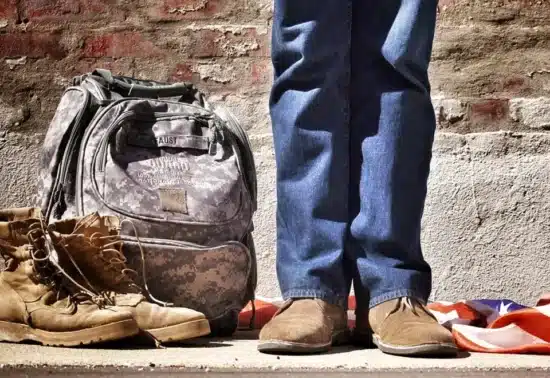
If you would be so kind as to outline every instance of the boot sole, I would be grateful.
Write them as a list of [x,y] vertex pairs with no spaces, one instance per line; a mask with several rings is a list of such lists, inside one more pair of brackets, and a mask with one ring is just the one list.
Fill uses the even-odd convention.
[[280,340],[265,340],[259,341],[257,350],[263,353],[274,354],[278,353],[285,354],[310,354],[321,353],[330,351],[331,347],[345,344],[349,342],[350,338],[350,330],[342,330],[334,333],[330,343],[322,343],[318,344],[302,343],[291,342]]
[[374,344],[384,353],[393,355],[415,357],[415,356],[438,357],[455,357],[458,353],[458,349],[456,345],[444,343],[436,344],[424,344],[413,346],[399,346],[383,343],[377,335],[373,335],[372,339]]
[[178,324],[171,326],[154,329],[147,329],[145,331],[152,335],[155,339],[161,342],[176,342],[196,338],[210,334],[211,330],[207,319],[201,319]]
[[60,346],[67,347],[92,344],[110,341],[118,340],[138,334],[140,330],[133,319],[131,319],[117,322],[81,330],[62,332],[55,332],[36,329],[24,324],[15,323],[0,321],[0,341],[5,341],[17,343],[24,341],[32,341],[49,346]]

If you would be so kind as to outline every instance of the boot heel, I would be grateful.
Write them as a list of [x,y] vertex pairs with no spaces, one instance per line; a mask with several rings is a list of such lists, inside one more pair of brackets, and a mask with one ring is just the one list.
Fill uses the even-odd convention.
[[4,341],[17,343],[22,341],[29,340],[36,341],[36,339],[28,326],[23,324],[1,321],[0,322],[0,341]]

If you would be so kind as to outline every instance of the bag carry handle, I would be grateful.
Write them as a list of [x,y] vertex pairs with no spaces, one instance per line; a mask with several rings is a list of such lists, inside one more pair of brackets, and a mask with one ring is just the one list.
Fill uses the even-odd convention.
[[185,96],[189,95],[194,97],[198,91],[191,83],[181,83],[169,84],[148,80],[140,80],[133,78],[121,76],[114,76],[109,70],[101,69],[95,69],[92,73],[93,76],[98,76],[104,80],[111,88],[114,91],[124,96],[131,97],[160,98],[181,96]]

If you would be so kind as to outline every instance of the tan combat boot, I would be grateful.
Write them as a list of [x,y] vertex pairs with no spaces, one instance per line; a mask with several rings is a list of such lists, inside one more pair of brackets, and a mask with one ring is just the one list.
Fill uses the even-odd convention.
[[163,307],[148,301],[144,295],[145,291],[135,283],[133,275],[137,273],[127,268],[125,258],[122,252],[122,241],[119,234],[120,228],[119,218],[107,216],[103,217],[95,213],[83,218],[71,219],[57,222],[49,226],[49,231],[58,254],[65,253],[70,254],[81,269],[82,277],[86,282],[81,282],[108,299],[115,309],[123,309],[132,313],[140,328],[148,333],[160,342],[181,341],[206,335],[210,333],[209,323],[204,314],[187,308],[169,307]]
[[329,304],[319,299],[297,299],[288,301],[261,330],[259,338],[258,351],[266,353],[317,353],[329,351],[331,346],[345,343],[349,337],[349,331],[347,325],[347,315],[344,309],[338,306]]
[[46,242],[41,224],[41,213],[39,209],[29,208],[0,210],[0,253],[4,258],[6,267],[0,274],[0,341],[20,342],[25,341],[35,341],[45,345],[64,346],[73,346],[120,339],[139,333],[139,329],[131,314],[110,309],[100,309],[92,300],[92,296],[73,287],[68,277],[60,267],[64,265],[64,261],[53,262],[46,246]]
[[389,354],[405,356],[453,356],[457,354],[458,350],[454,342],[451,332],[441,326],[425,306],[414,298],[403,297],[382,303],[371,309],[368,316],[370,325],[374,333],[373,340],[380,350]]

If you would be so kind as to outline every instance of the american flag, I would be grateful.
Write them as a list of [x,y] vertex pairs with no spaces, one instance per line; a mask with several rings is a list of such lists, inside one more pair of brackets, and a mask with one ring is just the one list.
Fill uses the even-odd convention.
[[[550,293],[542,296],[538,303],[531,308],[506,299],[501,300],[485,299],[450,302],[439,301],[430,303],[427,307],[441,324],[451,330],[457,344],[461,349],[474,352],[497,353],[517,353],[550,354]],[[281,298],[259,298],[255,300],[256,313],[253,328],[260,329],[271,319],[283,302]],[[252,314],[252,305],[249,303],[240,314],[239,323],[242,328],[248,327],[250,323]],[[348,303],[348,321],[350,328],[355,328],[355,298],[350,295]]]
[[550,301],[543,297],[535,307],[528,307],[509,300],[469,300],[452,303],[446,302],[439,302],[431,303],[428,307],[441,324],[450,329],[458,346],[462,349],[474,352],[497,353],[515,353],[550,354]]

